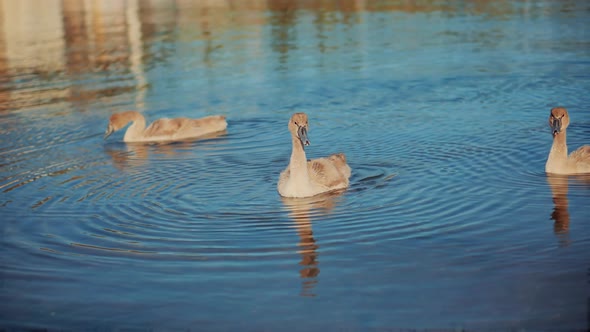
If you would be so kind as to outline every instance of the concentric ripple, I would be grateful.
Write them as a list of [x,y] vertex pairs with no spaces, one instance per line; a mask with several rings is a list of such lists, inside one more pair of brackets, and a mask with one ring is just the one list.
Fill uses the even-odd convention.
[[[320,223],[325,233],[319,250],[344,251],[348,241],[377,243],[400,240],[464,236],[474,231],[480,236],[496,231],[486,221],[519,211],[520,199],[546,186],[545,175],[540,171],[545,153],[542,146],[524,150],[521,145],[530,144],[530,137],[540,137],[545,134],[540,126],[522,131],[523,122],[509,125],[499,123],[477,128],[478,135],[466,133],[460,129],[468,123],[459,115],[421,107],[407,118],[408,124],[391,131],[387,123],[363,122],[361,117],[351,117],[355,125],[340,124],[329,128],[327,115],[310,116],[312,145],[307,149],[310,158],[333,152],[344,151],[353,170],[350,189],[333,197],[295,203],[282,201],[276,192],[277,175],[288,163],[290,144],[285,124],[288,113],[270,119],[254,118],[231,120],[228,132],[195,141],[165,144],[125,144],[117,141],[104,143],[101,155],[91,154],[81,159],[55,161],[50,167],[18,173],[4,180],[4,192],[15,191],[44,176],[52,179],[36,186],[41,196],[30,202],[29,208],[44,219],[45,237],[42,247],[47,253],[80,254],[96,258],[138,254],[144,259],[187,260],[237,259],[241,256],[277,258],[298,250],[300,242],[283,240],[295,236],[302,225],[311,229],[314,223]],[[365,131],[372,125],[374,134],[357,137],[353,145],[338,139],[343,130]],[[415,119],[437,119],[439,131],[427,130],[427,124]],[[68,236],[63,235],[61,218],[71,215]],[[494,198],[498,193],[516,198],[501,204]],[[271,133],[277,139],[261,139],[260,133]],[[397,118],[395,111],[383,112],[383,116]],[[100,143],[97,137],[90,137],[94,144]]]

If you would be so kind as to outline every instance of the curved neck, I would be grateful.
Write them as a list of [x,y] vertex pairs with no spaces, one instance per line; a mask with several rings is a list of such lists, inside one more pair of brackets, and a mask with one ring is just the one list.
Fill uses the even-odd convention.
[[143,137],[146,126],[146,122],[144,117],[139,113],[134,113],[132,117],[128,120],[132,122],[132,123],[127,130],[124,136],[124,141],[130,141],[139,139]]
[[565,130],[553,137],[553,143],[549,154],[546,166],[546,171],[554,173],[559,173],[559,170],[564,170],[567,165],[568,154],[566,140],[566,132]]
[[567,155],[568,153],[567,149],[566,136],[566,132],[564,129],[563,131],[554,137],[552,147],[550,153],[550,158],[553,154],[554,157],[560,158],[567,159]]
[[303,145],[300,140],[296,137],[292,135],[292,152],[289,165],[290,173],[291,178],[298,182],[303,181],[307,181],[308,177],[307,160]]

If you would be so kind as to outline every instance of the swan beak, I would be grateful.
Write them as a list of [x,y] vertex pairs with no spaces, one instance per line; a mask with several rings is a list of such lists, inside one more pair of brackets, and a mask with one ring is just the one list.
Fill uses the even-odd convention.
[[562,119],[560,117],[559,119],[554,117],[552,122],[551,125],[552,132],[553,136],[557,135],[561,130]]
[[104,140],[106,140],[114,131],[112,126],[110,125],[109,125],[106,130],[104,136]]
[[299,127],[298,127],[297,133],[300,140],[304,146],[309,146],[310,144],[310,142],[307,136],[307,129],[303,126]]

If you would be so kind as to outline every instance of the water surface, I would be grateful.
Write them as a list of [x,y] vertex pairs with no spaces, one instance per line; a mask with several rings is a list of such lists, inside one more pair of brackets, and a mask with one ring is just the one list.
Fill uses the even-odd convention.
[[[588,327],[590,250],[590,177],[548,177],[543,169],[552,140],[547,121],[551,106],[567,106],[573,121],[567,134],[570,149],[590,143],[590,37],[587,32],[590,5],[583,1],[418,2],[414,4],[398,1],[248,1],[244,2],[152,1],[4,1],[0,1],[0,209],[2,230],[0,326],[10,328],[84,329],[305,330],[366,330],[383,328],[498,329],[584,329]],[[306,112],[310,119],[308,158],[344,151],[353,171],[350,188],[343,193],[298,200],[280,198],[276,190],[277,177],[289,162],[290,146],[287,122],[292,112]],[[121,131],[103,141],[108,117],[115,111],[138,109],[150,120],[165,117],[227,115],[228,131],[217,136],[170,144],[124,144]]]

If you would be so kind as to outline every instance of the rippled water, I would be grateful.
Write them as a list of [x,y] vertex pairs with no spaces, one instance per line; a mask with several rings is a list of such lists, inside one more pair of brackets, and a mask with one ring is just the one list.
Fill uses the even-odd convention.
[[[126,1],[115,2],[0,0],[0,212],[2,228],[0,326],[55,329],[332,330],[365,330],[385,328],[496,329],[586,329],[590,307],[590,176],[547,177],[543,169],[552,140],[546,120],[551,106],[564,105],[573,118],[567,134],[570,149],[590,143],[590,37],[587,32],[590,7],[585,1],[434,2],[362,1],[311,2],[273,1],[222,2]],[[277,177],[289,162],[290,141],[286,126],[289,116],[299,110],[310,116],[310,158],[343,151],[353,171],[350,188],[342,193],[305,199],[281,199],[276,190]],[[171,144],[124,144],[121,132],[104,141],[102,136],[111,113],[129,109],[139,109],[151,120],[161,117],[227,115],[228,131],[218,136]]]

